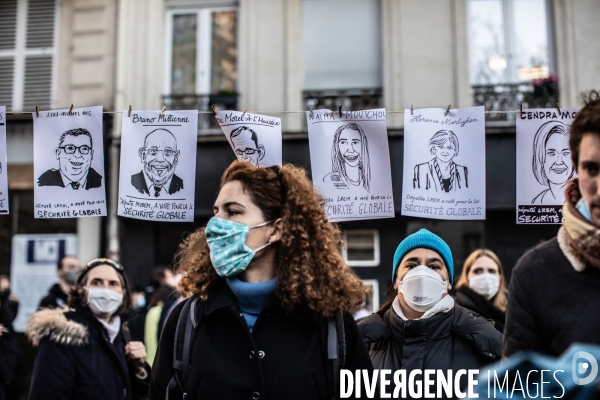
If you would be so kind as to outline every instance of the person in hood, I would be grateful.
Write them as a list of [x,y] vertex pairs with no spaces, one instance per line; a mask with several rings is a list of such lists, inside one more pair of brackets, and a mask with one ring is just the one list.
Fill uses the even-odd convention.
[[493,320],[496,328],[499,332],[503,332],[505,322],[505,318],[507,299],[507,291],[504,274],[500,260],[492,251],[485,249],[478,249],[469,255],[463,266],[461,277],[458,280],[455,299],[458,304],[475,312],[489,320]]
[[57,265],[57,275],[59,279],[59,283],[54,284],[50,289],[48,295],[41,300],[38,309],[49,308],[61,308],[66,306],[68,302],[68,293],[74,288],[81,270],[81,265],[77,258],[71,255],[66,255],[58,260]]
[[[502,335],[494,328],[493,324],[467,309],[457,305],[448,292],[452,287],[454,272],[452,253],[448,245],[438,236],[424,229],[403,239],[394,253],[392,269],[392,285],[389,291],[390,296],[378,312],[358,321],[358,326],[366,343],[375,369],[406,370],[407,377],[414,370],[428,370],[457,371],[461,369],[477,369],[501,358]],[[463,389],[467,382],[466,376],[461,376],[460,385]],[[429,392],[437,394],[437,387],[435,382]]]
[[35,361],[29,396],[29,400],[74,399],[98,400],[102,399],[131,400],[148,396],[150,367],[145,362],[146,356],[144,344],[131,341],[127,321],[131,305],[129,285],[121,265],[110,259],[98,258],[87,263],[78,279],[70,298],[69,306],[71,310],[61,309],[43,309],[33,314],[26,328],[26,335],[39,350]]

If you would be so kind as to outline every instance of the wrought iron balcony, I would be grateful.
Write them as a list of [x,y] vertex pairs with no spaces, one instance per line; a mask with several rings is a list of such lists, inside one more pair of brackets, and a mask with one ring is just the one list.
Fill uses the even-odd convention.
[[[162,102],[168,109],[177,110],[188,110],[211,111],[210,105],[214,104],[217,109],[224,109],[237,110],[237,93],[216,93],[218,94],[200,95],[195,94],[171,95],[162,95]],[[219,126],[215,118],[209,114],[204,114],[199,116],[199,131],[209,129],[218,129]]]
[[341,105],[346,110],[358,110],[378,108],[383,107],[382,88],[372,88],[370,89],[354,89],[332,90],[306,90],[302,92],[306,110],[324,108],[332,110],[336,109]]
[[[546,83],[535,85],[532,83],[520,83],[516,84],[472,85],[473,103],[474,106],[484,106],[486,111],[510,111],[519,110],[521,103],[524,108],[554,108],[559,101],[559,96],[558,85],[555,83]],[[506,113],[492,113],[486,115],[486,121],[515,121],[516,113],[504,114]]]

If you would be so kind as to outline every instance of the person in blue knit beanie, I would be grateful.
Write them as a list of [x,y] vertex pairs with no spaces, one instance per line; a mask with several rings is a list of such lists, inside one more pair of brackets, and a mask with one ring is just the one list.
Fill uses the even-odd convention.
[[[406,370],[407,377],[414,370],[456,371],[463,369],[476,369],[500,359],[502,351],[502,335],[494,327],[493,323],[473,312],[456,304],[448,292],[452,287],[454,279],[454,265],[451,249],[443,239],[426,229],[422,229],[406,237],[398,246],[395,252],[391,270],[392,284],[389,291],[390,296],[378,312],[358,321],[359,329],[367,346],[375,369]],[[455,398],[452,390],[447,392],[441,387],[443,398]],[[433,379],[434,385],[429,389],[430,393],[438,393],[437,380]],[[465,375],[460,380],[460,387],[466,387],[467,379]]]

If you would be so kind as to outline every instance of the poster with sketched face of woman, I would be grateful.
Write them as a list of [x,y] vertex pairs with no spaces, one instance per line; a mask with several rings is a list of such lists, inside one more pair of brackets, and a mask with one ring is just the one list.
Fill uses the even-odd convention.
[[119,189],[118,215],[131,218],[154,221],[171,222],[192,222],[194,218],[194,208],[196,161],[198,114],[197,110],[183,111],[169,111],[162,113],[158,109],[149,111],[132,111],[130,117],[128,111],[123,111]]
[[267,167],[277,165],[282,166],[282,140],[281,119],[263,115],[233,111],[224,110],[218,111],[216,117],[222,129],[238,160],[249,162],[257,167]]
[[517,224],[562,224],[562,207],[565,201],[564,191],[568,181],[576,176],[575,167],[572,161],[569,145],[569,134],[570,126],[579,109],[569,108],[563,108],[559,113],[558,109],[528,109],[518,113],[516,122],[517,150]]
[[453,220],[485,220],[485,127],[483,106],[469,108],[453,109],[446,115],[446,110],[437,108],[413,110],[405,110],[404,125],[404,151],[402,215],[426,218]]
[[325,200],[325,210],[331,222],[394,217],[394,207],[385,109],[342,112],[341,118],[339,112],[322,109],[307,113],[308,131],[313,184]]
[[7,169],[6,135],[6,106],[0,106],[0,215],[4,215],[9,213],[8,202],[8,192]]
[[34,206],[35,218],[62,218],[106,216],[106,206],[102,117],[102,106],[73,109],[71,113],[69,109],[45,111],[40,111],[38,116],[33,112],[34,152]]

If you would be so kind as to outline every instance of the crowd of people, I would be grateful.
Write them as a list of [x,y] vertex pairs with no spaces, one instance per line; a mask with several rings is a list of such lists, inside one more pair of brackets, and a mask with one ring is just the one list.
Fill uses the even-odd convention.
[[[479,369],[504,357],[526,350],[557,357],[574,342],[600,345],[600,318],[596,317],[600,302],[600,100],[596,94],[576,117],[570,132],[570,145],[577,177],[567,185],[564,221],[556,237],[526,253],[513,268],[509,288],[500,259],[489,249],[478,249],[467,257],[458,277],[451,248],[440,236],[424,229],[407,236],[397,247],[390,270],[391,282],[387,299],[378,311],[354,321],[353,315],[363,306],[366,294],[361,281],[342,259],[342,236],[337,226],[328,222],[322,206],[323,198],[315,191],[304,169],[292,166],[260,168],[246,162],[233,162],[224,173],[210,222],[188,236],[180,246],[172,268],[155,268],[149,287],[130,287],[124,267],[112,259],[96,258],[82,266],[74,256],[63,257],[57,264],[58,283],[52,287],[27,325],[26,335],[38,349],[29,399],[310,399],[339,397],[339,369],[371,371],[375,369],[434,370]],[[18,354],[11,325],[18,308],[18,299],[10,294],[8,277],[0,277],[0,400],[11,398],[10,388],[18,367]]]

